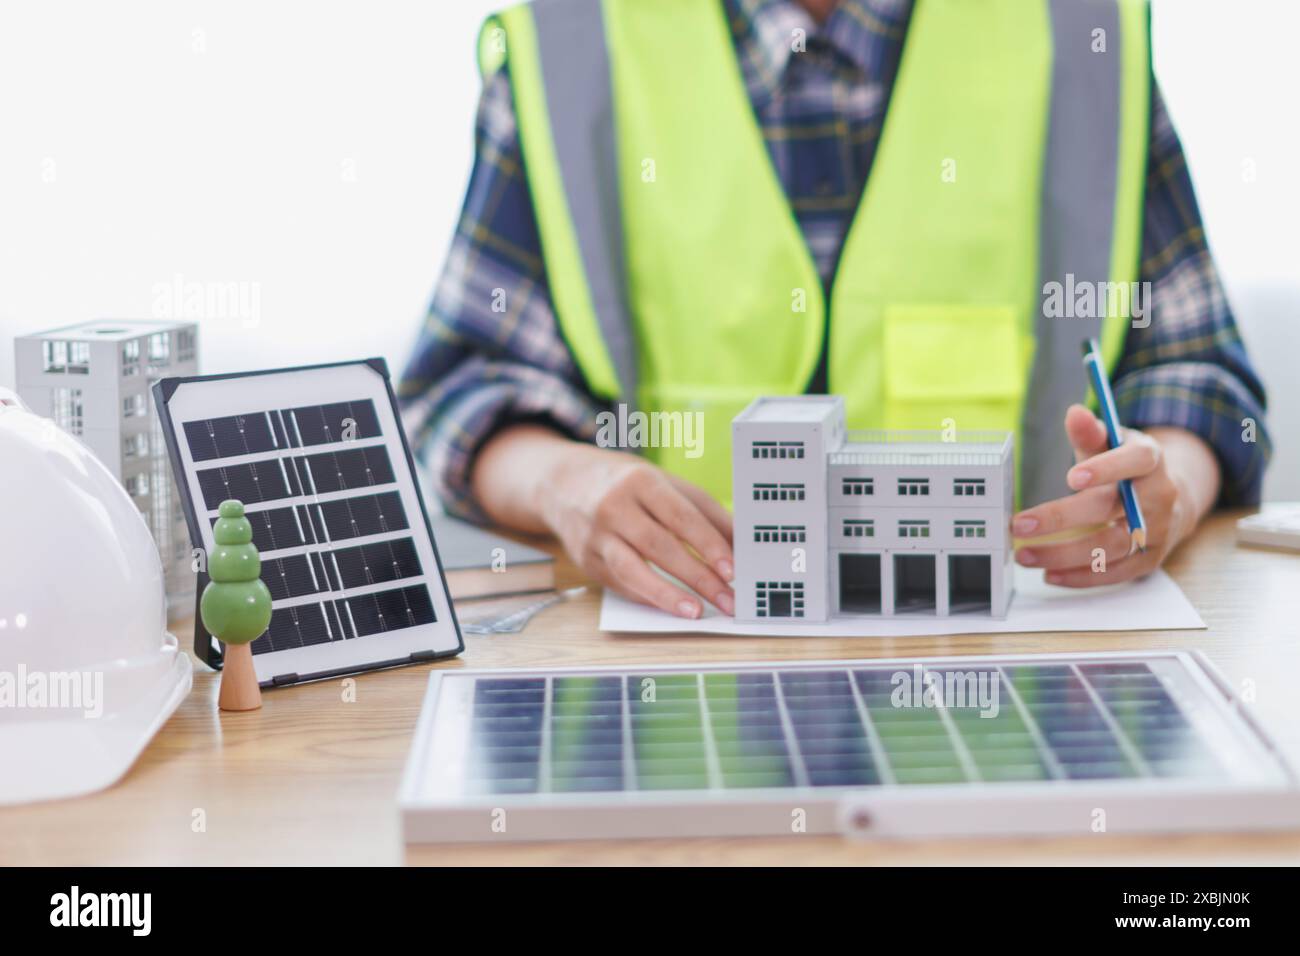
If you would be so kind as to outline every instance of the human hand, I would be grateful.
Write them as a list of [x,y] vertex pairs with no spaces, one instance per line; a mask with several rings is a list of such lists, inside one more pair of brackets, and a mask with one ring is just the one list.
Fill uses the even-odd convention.
[[[1104,424],[1083,405],[1073,405],[1066,414],[1065,427],[1076,454],[1076,465],[1068,471],[1067,482],[1077,493],[1036,506],[1014,516],[1011,530],[1018,537],[1064,536],[1076,532],[1069,540],[1033,543],[1016,551],[1016,560],[1023,566],[1045,569],[1047,583],[1071,587],[1087,587],[1111,584],[1146,575],[1156,569],[1194,527],[1217,495],[1218,467],[1212,453],[1198,437],[1179,429],[1125,430],[1123,445],[1109,450]],[[1145,551],[1134,551],[1118,492],[1118,480],[1131,479],[1143,512],[1147,535]],[[1207,476],[1189,481],[1179,465],[1188,461]],[[1167,454],[1169,442],[1174,442],[1176,455]]]
[[734,614],[732,535],[730,514],[703,490],[629,453],[574,443],[552,465],[544,481],[539,482],[540,514],[583,572],[621,594],[684,618],[697,618],[703,613],[699,599],[653,570],[651,563],[694,589],[726,614]]

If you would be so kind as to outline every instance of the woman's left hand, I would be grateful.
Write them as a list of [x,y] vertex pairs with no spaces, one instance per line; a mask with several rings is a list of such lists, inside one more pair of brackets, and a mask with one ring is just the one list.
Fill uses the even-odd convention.
[[[1159,567],[1178,544],[1188,536],[1217,498],[1220,476],[1218,463],[1206,442],[1188,431],[1175,428],[1152,429],[1148,432],[1126,429],[1123,444],[1110,450],[1103,423],[1082,405],[1073,405],[1066,414],[1065,427],[1078,462],[1066,475],[1074,494],[1019,512],[1012,521],[1012,533],[1018,538],[1069,537],[1065,540],[1032,542],[1016,551],[1016,560],[1023,566],[1044,569],[1048,583],[1069,587],[1088,587],[1112,584],[1148,574]],[[1118,481],[1131,479],[1146,523],[1146,550],[1134,549],[1118,492]]]

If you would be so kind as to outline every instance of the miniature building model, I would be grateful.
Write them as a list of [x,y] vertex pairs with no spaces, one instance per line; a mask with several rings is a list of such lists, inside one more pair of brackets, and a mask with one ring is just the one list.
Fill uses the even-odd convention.
[[197,374],[197,324],[187,322],[93,321],[15,339],[16,384],[19,395],[35,414],[51,418],[61,428],[78,437],[111,471],[136,502],[158,546],[165,574],[169,605],[182,607],[193,596],[195,584],[189,537],[157,416],[149,395],[149,386],[160,377]]
[[1007,432],[846,432],[844,401],[836,395],[757,399],[733,420],[733,477],[736,619],[823,622],[838,616],[979,613],[1004,618],[1012,593],[1010,522],[1014,491],[1013,437]]

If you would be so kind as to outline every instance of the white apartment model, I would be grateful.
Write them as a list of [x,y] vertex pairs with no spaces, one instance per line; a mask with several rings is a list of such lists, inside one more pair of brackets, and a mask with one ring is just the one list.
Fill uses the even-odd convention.
[[836,396],[758,398],[733,420],[733,483],[736,619],[747,621],[823,622],[840,616],[979,613],[1004,618],[1012,593],[1012,545],[1009,528],[1014,492],[1013,436],[1005,432],[847,432],[843,398]]
[[111,470],[138,506],[159,547],[170,605],[180,608],[193,596],[195,582],[188,531],[172,476],[158,418],[149,395],[150,384],[162,377],[197,374],[197,325],[191,322],[93,321],[15,339],[16,384],[20,396],[35,414],[45,416],[79,439]]

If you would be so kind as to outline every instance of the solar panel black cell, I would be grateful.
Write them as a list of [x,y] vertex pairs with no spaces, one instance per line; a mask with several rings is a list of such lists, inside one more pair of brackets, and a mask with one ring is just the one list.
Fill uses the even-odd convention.
[[277,448],[286,448],[291,447],[291,445],[283,417],[282,412],[277,411],[268,413],[273,439]]
[[346,548],[335,549],[332,554],[341,575],[341,587],[348,589],[418,576],[421,572],[420,562],[412,540],[407,538]]
[[382,431],[373,402],[369,398],[354,401],[305,406],[284,410],[252,411],[238,415],[218,417],[183,423],[182,427],[194,461],[198,462],[273,451],[290,447],[303,447],[344,441],[380,437]]
[[300,407],[285,410],[295,428],[295,438],[300,440],[302,447],[351,440],[379,437],[382,433],[373,403],[368,399],[354,401]]
[[285,498],[291,495],[285,472],[276,460],[235,465],[224,466],[198,471],[197,476],[205,507],[210,511],[215,510],[224,499],[237,499],[248,505]]
[[219,456],[214,435],[209,422],[205,421],[185,422],[183,428],[192,458],[195,462],[210,460]]
[[333,640],[343,640],[356,635],[349,632],[347,623],[340,613],[337,602],[333,601],[327,601],[322,604],[327,621],[327,626]]
[[357,638],[434,622],[435,616],[426,585],[420,585],[361,595],[351,595],[338,603],[347,607]]
[[[253,529],[253,543],[261,554],[279,549],[299,546],[311,542],[309,529],[301,526],[294,519],[294,514],[292,508],[272,508],[259,511],[249,511],[245,513]],[[209,520],[209,524],[214,524],[218,517],[212,516]]]
[[305,461],[308,467],[309,478],[308,483],[316,494],[358,489],[394,482],[394,472],[386,449],[382,446],[369,446],[361,448],[322,453],[306,456]]
[[292,555],[262,561],[261,578],[271,592],[273,601],[318,593],[326,589],[323,582],[309,565],[310,556],[306,555]]
[[247,414],[207,419],[184,423],[183,427],[193,460],[197,462],[270,451],[278,447],[266,412],[255,412]]
[[327,624],[323,604],[317,603],[277,608],[272,613],[271,622],[266,633],[251,644],[253,655],[264,653],[308,646],[327,642],[332,639]]
[[378,495],[357,497],[320,503],[312,509],[322,516],[329,540],[335,541],[408,529],[409,525],[399,494],[395,492],[387,492]]

